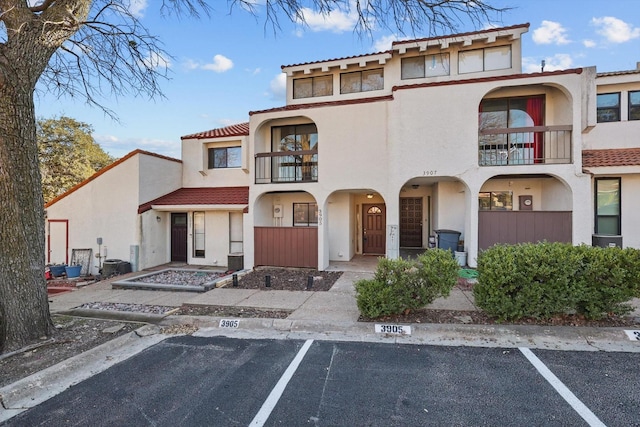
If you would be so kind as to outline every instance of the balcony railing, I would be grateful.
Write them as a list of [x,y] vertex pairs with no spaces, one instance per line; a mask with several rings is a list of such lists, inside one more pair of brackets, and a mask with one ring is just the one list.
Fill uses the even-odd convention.
[[262,153],[255,154],[255,184],[278,183],[307,182],[318,182],[318,175],[317,150],[303,150],[299,151],[272,152]]
[[486,166],[526,165],[539,164],[568,164],[572,162],[572,125],[564,126],[540,126],[517,128],[485,129],[479,131],[479,166]]

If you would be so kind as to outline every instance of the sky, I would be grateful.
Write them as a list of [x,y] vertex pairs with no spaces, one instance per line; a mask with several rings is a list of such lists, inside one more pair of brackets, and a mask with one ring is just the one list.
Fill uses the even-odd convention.
[[[211,16],[198,19],[161,16],[157,0],[131,0],[131,9],[151,32],[161,40],[164,48],[172,56],[164,59],[169,67],[168,79],[161,82],[164,98],[137,97],[104,98],[99,101],[117,114],[117,121],[82,101],[65,97],[55,98],[40,87],[36,99],[36,117],[45,119],[66,116],[92,126],[94,140],[110,155],[119,158],[136,149],[140,149],[176,158],[181,158],[181,136],[249,121],[249,111],[268,109],[285,105],[285,78],[280,66],[379,52],[389,49],[392,41],[405,38],[388,30],[374,30],[371,36],[361,37],[354,33],[354,15],[347,12],[336,12],[325,18],[306,10],[306,26],[292,23],[280,16],[281,29],[275,31],[265,23],[260,0],[256,2],[258,17],[237,8],[229,12],[227,1],[210,2],[216,7]],[[485,0],[493,6],[513,8],[499,16],[495,22],[475,26],[469,22],[460,22],[454,33],[475,31],[497,26],[508,26],[530,23],[529,33],[523,34],[523,72],[539,72],[542,59],[546,62],[545,71],[592,66],[596,66],[598,72],[633,70],[640,61],[640,3],[636,0]],[[416,38],[432,36],[434,34],[416,34]]]

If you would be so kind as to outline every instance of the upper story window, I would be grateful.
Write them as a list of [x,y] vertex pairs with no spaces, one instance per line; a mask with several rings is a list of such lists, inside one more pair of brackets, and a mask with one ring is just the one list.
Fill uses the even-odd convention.
[[620,121],[620,92],[616,93],[597,94],[597,123],[606,122],[615,122]]
[[511,53],[511,45],[503,46],[480,49],[459,52],[458,59],[458,70],[459,74],[504,69],[512,68]]
[[301,78],[293,80],[293,98],[296,99],[333,95],[333,75],[328,75],[326,76],[320,76],[305,78]]
[[292,125],[276,127],[272,127],[272,137],[273,151],[298,151],[317,150],[318,142],[318,134],[316,124],[304,124],[302,125]]
[[480,105],[480,130],[489,129],[512,128],[539,126],[544,125],[544,97],[540,96],[532,97],[505,98],[495,99],[487,99],[482,101]]
[[401,79],[409,79],[430,77],[443,76],[449,75],[450,71],[449,53],[444,53],[442,54],[424,55],[415,57],[403,58],[401,62]]
[[345,73],[340,74],[340,93],[343,94],[380,90],[384,88],[383,68],[370,70]]
[[208,169],[227,168],[238,168],[242,166],[241,159],[241,147],[226,147],[222,148],[208,148]]
[[640,120],[640,91],[629,91],[629,98],[628,103],[629,107],[628,116],[628,120]]

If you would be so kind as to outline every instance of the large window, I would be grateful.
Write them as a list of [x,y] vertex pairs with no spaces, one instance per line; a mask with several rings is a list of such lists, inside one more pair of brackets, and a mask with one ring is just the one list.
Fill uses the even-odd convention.
[[628,105],[629,103],[628,120],[640,120],[640,91],[630,91],[629,94]]
[[340,93],[344,94],[380,90],[384,88],[383,68],[378,69],[354,72],[344,73],[341,74]]
[[495,191],[491,192],[479,192],[479,210],[513,210],[513,195],[511,191]]
[[[479,140],[480,156],[479,161],[481,165],[490,166],[520,164],[530,164],[541,161],[544,157],[542,132],[506,132],[513,128],[528,128],[544,125],[544,97],[540,96],[511,98],[487,99],[481,102],[479,110],[479,125],[480,135]],[[484,131],[495,131],[495,133]]]
[[240,212],[229,212],[229,249],[230,253],[243,253],[243,214]]
[[605,235],[621,235],[621,215],[620,196],[621,182],[620,178],[595,178],[595,233]]
[[302,125],[293,125],[277,127],[272,127],[272,152],[284,152],[292,154],[275,156],[271,166],[272,170],[272,182],[288,182],[317,181],[317,164],[318,134],[316,124],[306,124]]
[[328,96],[333,94],[333,75],[328,75],[326,76],[321,76],[296,79],[293,82],[293,98],[295,99],[324,96]]
[[193,212],[193,257],[205,257],[205,212]]
[[609,93],[605,94],[597,94],[597,122],[615,122],[620,121],[620,93]]
[[459,52],[458,59],[458,70],[459,74],[478,72],[512,68],[511,53],[511,45],[503,46],[465,51]]
[[449,75],[450,71],[449,56],[448,52],[443,54],[424,55],[420,56],[407,58],[403,58],[401,62],[401,79],[409,79],[430,77],[443,76]]
[[293,203],[293,226],[318,226],[318,209],[316,203]]
[[236,168],[241,167],[241,147],[227,147],[223,148],[208,148],[208,169],[221,168]]

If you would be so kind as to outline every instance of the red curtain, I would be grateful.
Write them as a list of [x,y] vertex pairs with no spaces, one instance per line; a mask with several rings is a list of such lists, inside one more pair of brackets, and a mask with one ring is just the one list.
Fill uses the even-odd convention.
[[[533,121],[533,126],[542,126],[544,121],[543,114],[543,97],[527,98],[527,113]],[[533,146],[534,158],[534,163],[542,163],[544,159],[544,147],[543,132],[534,132]]]

